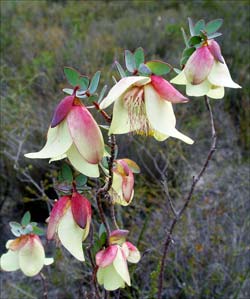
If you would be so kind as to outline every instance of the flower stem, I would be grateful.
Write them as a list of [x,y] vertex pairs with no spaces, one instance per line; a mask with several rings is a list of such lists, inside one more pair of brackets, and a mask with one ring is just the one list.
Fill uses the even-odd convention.
[[196,177],[193,177],[193,181],[191,185],[189,193],[187,195],[184,200],[184,203],[182,207],[179,211],[175,213],[175,216],[166,235],[166,239],[165,240],[163,250],[163,254],[160,263],[160,271],[158,279],[158,293],[157,298],[160,299],[162,298],[163,280],[165,264],[169,246],[172,240],[172,236],[174,229],[176,225],[187,208],[191,199],[196,186],[202,176],[206,170],[211,159],[216,149],[216,142],[217,140],[216,133],[214,125],[214,120],[212,111],[208,96],[205,96],[205,102],[209,113],[211,129],[211,145],[206,159],[200,171]]

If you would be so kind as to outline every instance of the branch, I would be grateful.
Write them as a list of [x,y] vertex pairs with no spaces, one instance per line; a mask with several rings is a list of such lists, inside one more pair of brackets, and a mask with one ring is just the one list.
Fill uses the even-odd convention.
[[39,274],[39,275],[41,279],[42,283],[43,291],[43,299],[48,299],[48,289],[46,277],[41,271]]
[[177,223],[187,208],[191,199],[196,186],[202,176],[206,170],[214,152],[215,152],[216,148],[216,142],[217,140],[212,110],[210,104],[209,99],[206,95],[205,98],[205,102],[209,112],[211,129],[211,133],[212,137],[210,149],[208,153],[207,157],[200,171],[196,177],[193,177],[193,181],[188,194],[184,200],[184,203],[182,207],[179,212],[177,212],[174,218],[171,223],[169,231],[167,232],[166,239],[164,245],[163,254],[161,260],[160,271],[158,281],[158,294],[157,298],[160,299],[162,298],[163,278],[163,274],[167,255],[170,243],[171,243],[172,239],[172,235],[175,227]]

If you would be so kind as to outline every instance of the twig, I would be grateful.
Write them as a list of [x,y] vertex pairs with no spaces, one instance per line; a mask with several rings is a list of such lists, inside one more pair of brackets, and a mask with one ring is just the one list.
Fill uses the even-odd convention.
[[166,195],[166,197],[172,212],[175,217],[177,216],[177,211],[176,211],[173,203],[168,190],[167,181],[165,180],[163,180],[162,183],[164,191]]
[[110,210],[111,212],[111,218],[114,225],[116,229],[119,229],[119,227],[117,223],[115,212],[114,204],[112,202],[111,204]]
[[191,199],[196,186],[202,176],[206,170],[214,152],[215,152],[216,148],[216,143],[217,139],[215,130],[214,123],[213,115],[209,100],[207,96],[205,96],[205,102],[209,112],[212,138],[210,149],[205,162],[202,167],[199,173],[196,177],[193,177],[193,181],[190,190],[188,194],[184,200],[184,203],[182,207],[179,212],[177,212],[173,220],[172,221],[169,231],[167,233],[166,239],[164,245],[163,254],[161,260],[160,271],[158,281],[158,294],[157,298],[160,299],[162,298],[163,279],[163,275],[165,264],[166,259],[169,247],[170,244],[172,240],[172,236],[175,226],[185,211],[188,206]]
[[48,299],[48,289],[46,277],[41,271],[39,274],[39,275],[41,278],[43,290],[43,297],[44,299]]
[[36,299],[38,298],[34,296],[29,293],[16,285],[12,284],[13,283],[8,283],[9,286],[12,287],[22,294],[26,296],[27,298]]

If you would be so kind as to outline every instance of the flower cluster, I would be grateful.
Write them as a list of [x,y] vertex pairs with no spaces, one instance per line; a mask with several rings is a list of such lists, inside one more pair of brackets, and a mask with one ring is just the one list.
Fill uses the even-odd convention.
[[[100,72],[95,73],[89,85],[89,79],[72,69],[66,68],[65,73],[69,82],[75,88],[65,90],[69,95],[60,101],[55,111],[48,131],[46,144],[40,151],[26,154],[26,158],[50,159],[50,162],[66,159],[74,168],[86,178],[83,190],[77,189],[77,177],[71,173],[66,179],[69,185],[69,189],[55,201],[48,220],[47,237],[48,241],[54,239],[61,244],[79,261],[84,262],[83,241],[88,237],[92,218],[92,210],[90,201],[81,193],[93,188],[95,193],[109,199],[109,204],[114,205],[128,206],[132,201],[134,194],[134,174],[141,172],[139,166],[129,158],[117,158],[117,153],[114,145],[110,145],[111,153],[106,153],[103,135],[99,126],[90,112],[89,108],[96,107],[108,122],[108,135],[130,133],[140,135],[151,136],[158,141],[163,141],[170,137],[176,138],[188,144],[193,144],[193,140],[177,130],[173,105],[188,103],[189,99],[173,87],[171,83],[186,85],[186,93],[190,96],[207,96],[215,99],[224,97],[224,87],[241,88],[232,79],[218,44],[215,40],[207,37],[204,30],[199,35],[195,37],[198,43],[187,48],[186,53],[192,51],[181,72],[169,82],[162,76],[174,69],[162,61],[153,61],[145,62],[144,53],[141,47],[133,54],[127,50],[125,56],[126,72],[118,63],[118,68],[121,78],[110,90],[105,96],[105,87],[99,97],[98,102],[94,101],[90,107],[83,104],[81,99],[87,100],[96,99],[96,91],[99,82]],[[139,250],[131,243],[125,240],[129,231],[118,229],[111,232],[103,214],[102,203],[96,195],[98,209],[102,222],[105,227],[104,240],[100,241],[100,236],[95,248],[95,263],[93,271],[99,284],[104,286],[106,290],[111,291],[131,285],[127,262],[138,263],[141,258]],[[40,238],[35,232],[37,228],[25,219],[22,226],[13,222],[14,232],[18,238],[8,241],[6,245],[8,252],[1,256],[1,268],[6,271],[14,271],[20,269],[26,276],[33,276],[39,273],[44,265],[48,265],[53,262],[53,258],[45,258],[45,253]],[[112,117],[107,116],[104,110],[114,103]],[[89,178],[99,178],[104,173],[101,181],[87,179]],[[91,244],[95,241],[92,233],[91,239]],[[103,180],[106,185],[101,186]]]

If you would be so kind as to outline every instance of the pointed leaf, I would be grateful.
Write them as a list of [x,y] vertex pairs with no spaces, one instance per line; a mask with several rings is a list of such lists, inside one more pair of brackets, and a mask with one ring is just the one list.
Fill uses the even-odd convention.
[[115,61],[115,64],[119,73],[121,77],[122,78],[126,77],[126,74],[124,70],[118,61]]
[[79,174],[75,179],[75,180],[77,187],[81,187],[85,185],[87,182],[87,177],[85,175],[81,174]]
[[69,67],[64,67],[64,73],[69,83],[70,84],[74,87],[78,85],[79,83],[79,81],[80,73],[74,69]]
[[107,89],[107,85],[104,85],[104,86],[101,91],[98,99],[98,104],[100,104],[103,99]]
[[71,199],[71,208],[74,220],[78,224],[79,228],[80,226],[83,230],[86,226],[88,221],[90,221],[92,212],[91,210],[91,206],[88,200],[80,194],[75,192],[74,192]]
[[99,71],[97,71],[92,78],[89,86],[89,93],[92,94],[97,90],[100,78],[100,76],[101,72]]
[[41,236],[45,234],[44,230],[36,226],[34,227],[33,228],[33,233],[37,235]]
[[200,34],[200,30],[204,30],[205,26],[205,21],[202,19],[200,20],[195,24],[194,29],[194,33],[195,35],[199,35]]
[[31,215],[29,211],[27,211],[22,218],[21,223],[23,226],[26,226],[30,223],[31,219]]
[[164,62],[158,60],[154,60],[146,63],[147,67],[151,70],[153,74],[158,75],[164,75],[170,72],[172,68],[170,65]]
[[208,34],[208,39],[213,39],[222,35],[222,33],[217,32],[209,35]]
[[194,27],[192,19],[189,17],[188,20],[190,33],[193,37],[195,35],[194,31]]
[[144,51],[142,47],[140,47],[136,49],[134,53],[134,56],[137,70],[139,68],[140,64],[144,63],[145,60]]
[[102,222],[99,228],[99,233],[98,231],[99,239],[101,237],[103,233],[107,234],[106,228],[105,227],[103,223]]
[[81,89],[86,90],[88,89],[89,83],[89,78],[86,76],[80,76],[78,80],[78,85],[79,85]]
[[66,181],[70,183],[73,181],[73,174],[71,169],[69,165],[65,163],[62,166],[61,170],[61,174],[64,181]]
[[68,88],[64,88],[62,91],[67,94],[72,95],[74,91],[73,89]]
[[201,37],[199,36],[192,36],[188,41],[188,43],[190,47],[195,46],[195,45],[200,43],[201,41]]
[[182,54],[182,57],[188,57],[192,55],[195,50],[195,48],[193,47],[188,47],[190,48],[185,48]]
[[152,73],[148,66],[143,63],[141,64],[140,65],[138,69],[139,73],[142,75],[150,75]]
[[207,34],[211,34],[216,32],[222,25],[223,23],[223,19],[218,19],[211,21],[207,23],[205,27],[205,32],[206,30]]
[[128,50],[125,50],[125,63],[128,71],[132,73],[136,70],[136,65],[135,58],[132,52]]

